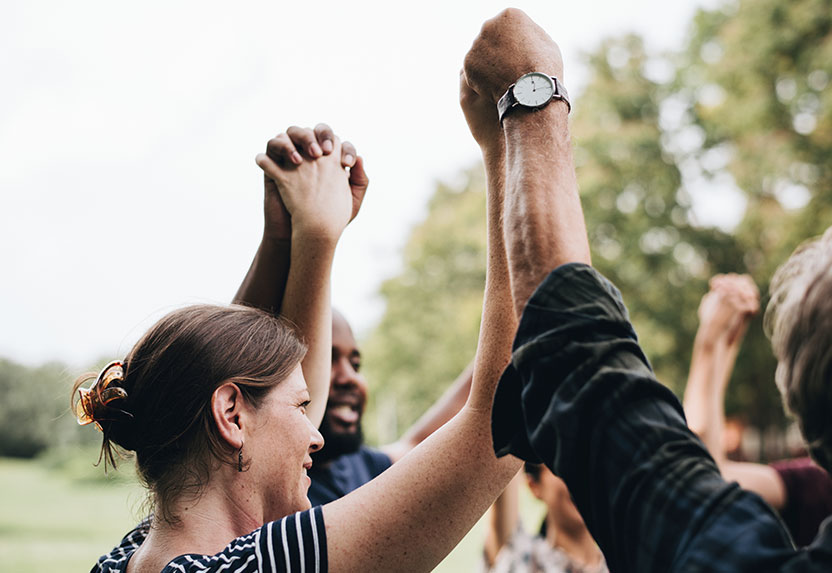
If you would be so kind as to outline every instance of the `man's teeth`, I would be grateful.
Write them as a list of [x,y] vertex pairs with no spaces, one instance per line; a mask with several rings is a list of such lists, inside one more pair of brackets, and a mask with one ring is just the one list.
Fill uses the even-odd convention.
[[360,416],[359,412],[348,405],[341,405],[335,407],[330,410],[330,413],[344,423],[350,424],[358,422]]

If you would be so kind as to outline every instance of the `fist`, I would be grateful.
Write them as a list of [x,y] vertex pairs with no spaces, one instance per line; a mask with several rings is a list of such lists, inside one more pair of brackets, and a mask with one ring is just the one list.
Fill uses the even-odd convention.
[[460,104],[470,131],[476,141],[484,152],[491,152],[504,154],[504,142],[496,106],[492,101],[476,93],[468,84],[465,74],[460,72]]
[[532,71],[542,72],[563,79],[563,63],[559,48],[546,32],[519,9],[509,8],[484,23],[480,32],[466,56],[464,63],[464,74],[469,87],[479,95],[495,104],[508,88],[513,83],[521,76]]
[[724,335],[731,344],[741,337],[748,322],[759,310],[759,291],[749,275],[726,274],[713,277],[710,282],[710,290],[703,298],[698,311],[700,321],[708,336],[714,339]]

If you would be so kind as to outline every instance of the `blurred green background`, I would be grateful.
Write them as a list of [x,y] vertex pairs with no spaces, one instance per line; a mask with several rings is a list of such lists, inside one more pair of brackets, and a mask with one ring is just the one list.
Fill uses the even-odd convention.
[[[722,272],[751,273],[764,295],[773,270],[802,240],[820,234],[832,221],[832,2],[825,0],[741,0],[695,15],[684,49],[676,53],[649,53],[639,36],[604,38],[585,59],[592,76],[583,94],[574,94],[572,129],[578,173],[595,265],[621,288],[642,343],[660,379],[681,396],[697,324],[696,310],[711,275]],[[0,566],[4,571],[87,570],[99,555],[114,545],[143,514],[143,496],[127,461],[118,473],[106,476],[96,467],[98,433],[88,428],[78,428],[67,409],[70,386],[76,374],[60,364],[27,367],[0,359]],[[405,250],[403,272],[382,284],[386,310],[378,327],[363,341],[364,367],[372,392],[364,427],[372,443],[392,442],[431,405],[471,359],[476,347],[485,272],[484,183],[481,165],[464,170],[453,183],[438,183],[425,220],[413,230]],[[786,423],[773,382],[774,361],[758,320],[751,324],[729,391],[727,411],[767,435],[781,435]],[[437,570],[464,571],[475,568],[484,534],[482,521]],[[526,525],[534,529],[542,511],[524,496]],[[757,457],[765,460],[773,450],[762,441]]]
[[[803,240],[821,234],[832,221],[832,6],[828,0],[741,0],[695,15],[684,48],[675,53],[650,53],[641,38],[633,35],[600,40],[596,50],[583,56],[591,76],[583,93],[575,95],[571,123],[578,177],[595,266],[621,289],[641,342],[660,380],[682,396],[702,297],[707,291],[709,278],[720,272],[749,273],[759,286],[765,305],[768,282],[775,269]],[[466,365],[475,351],[485,270],[484,179],[481,166],[473,166],[452,183],[438,183],[426,220],[414,229],[404,252],[404,272],[382,284],[386,313],[364,346],[366,370],[378,423],[369,429],[382,444],[395,438],[417,418]],[[773,381],[774,360],[758,319],[751,323],[728,394],[727,412],[760,429],[782,428],[785,421]]]

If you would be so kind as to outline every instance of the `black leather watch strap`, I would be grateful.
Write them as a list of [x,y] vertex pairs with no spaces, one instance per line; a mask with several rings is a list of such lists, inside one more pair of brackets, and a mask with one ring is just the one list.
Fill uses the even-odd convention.
[[511,84],[503,96],[498,100],[497,105],[498,115],[501,126],[506,113],[512,108],[518,104],[513,92],[513,90],[516,84]]

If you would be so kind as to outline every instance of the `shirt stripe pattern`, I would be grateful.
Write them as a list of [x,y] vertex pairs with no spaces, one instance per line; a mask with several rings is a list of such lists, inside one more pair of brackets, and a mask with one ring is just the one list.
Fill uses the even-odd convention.
[[[327,568],[326,541],[322,509],[316,507],[310,510],[290,515],[276,522],[268,523],[249,534],[235,539],[216,555],[186,554],[173,559],[161,573],[304,573],[308,572],[322,573]],[[148,518],[124,537],[121,543],[108,554],[101,557],[90,573],[124,573],[130,557],[146,538],[150,525]]]

